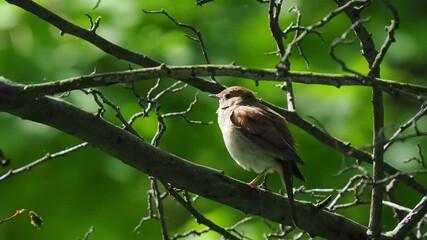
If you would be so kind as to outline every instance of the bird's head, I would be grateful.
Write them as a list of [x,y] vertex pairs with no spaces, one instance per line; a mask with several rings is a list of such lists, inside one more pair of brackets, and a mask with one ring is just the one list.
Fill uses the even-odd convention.
[[209,96],[218,100],[220,104],[220,108],[227,108],[231,106],[242,105],[255,101],[257,101],[254,92],[246,88],[238,86],[235,86],[227,88],[226,89],[217,94],[213,94],[209,95]]

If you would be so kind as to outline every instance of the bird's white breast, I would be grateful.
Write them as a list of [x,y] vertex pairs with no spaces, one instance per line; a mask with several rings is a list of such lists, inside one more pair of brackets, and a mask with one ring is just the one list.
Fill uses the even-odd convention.
[[231,112],[227,112],[228,109],[218,112],[218,120],[220,128],[222,132],[225,144],[228,151],[234,160],[243,168],[247,170],[252,170],[257,173],[260,173],[267,169],[273,170],[278,168],[278,162],[270,155],[266,152],[259,146],[246,137],[241,131],[239,131],[238,127],[233,124],[230,119]]

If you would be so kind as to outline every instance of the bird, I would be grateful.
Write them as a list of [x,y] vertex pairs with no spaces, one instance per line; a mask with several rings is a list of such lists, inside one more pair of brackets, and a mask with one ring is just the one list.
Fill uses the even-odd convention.
[[276,171],[279,175],[282,183],[287,193],[290,211],[293,225],[297,227],[297,221],[293,191],[293,176],[305,182],[305,177],[297,165],[305,162],[297,155],[295,142],[287,125],[287,120],[278,113],[262,103],[256,97],[254,92],[246,88],[238,86],[233,86],[225,89],[217,94],[210,94],[209,96],[219,101],[219,107],[217,111],[219,128],[220,127],[225,145],[229,153],[239,166],[246,170],[260,174],[248,183],[251,187],[256,187],[256,182],[262,177],[269,173]]

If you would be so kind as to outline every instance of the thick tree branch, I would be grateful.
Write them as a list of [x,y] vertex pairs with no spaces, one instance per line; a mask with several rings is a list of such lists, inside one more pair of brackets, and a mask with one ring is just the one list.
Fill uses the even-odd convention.
[[[152,59],[147,56],[129,50],[112,43],[103,38],[92,31],[75,25],[64,19],[33,1],[9,0],[4,0],[9,3],[18,6],[23,9],[30,12],[61,30],[61,35],[66,33],[82,39],[92,44],[107,53],[116,57],[144,67],[152,67],[161,65],[161,63]],[[223,88],[217,83],[205,81],[201,81],[193,77],[186,78],[185,82],[203,91],[215,89],[218,93]]]
[[[220,92],[223,88],[214,83],[198,78],[194,80],[196,76],[199,77],[222,76],[243,78],[250,79],[257,81],[274,81],[283,82],[290,78],[293,82],[307,84],[317,84],[328,85],[337,87],[346,86],[372,86],[373,82],[360,76],[306,72],[295,72],[291,71],[283,74],[278,75],[276,69],[258,69],[232,65],[200,65],[178,66],[170,66],[163,65],[155,67],[108,73],[86,75],[48,83],[34,84],[26,86],[26,91],[35,95],[50,95],[78,89],[111,85],[116,84],[131,83],[139,81],[164,77],[175,78],[192,85],[197,81],[199,86],[203,85],[205,87],[198,88],[203,91],[214,92]],[[400,93],[404,94],[409,93],[416,95],[420,100],[427,99],[427,87],[419,85],[398,82],[376,78],[374,83],[382,89],[392,94]],[[186,80],[192,78],[191,82]]]
[[[191,163],[154,147],[128,132],[113,125],[94,115],[77,108],[63,101],[47,97],[34,97],[25,93],[23,85],[16,84],[4,79],[0,79],[0,111],[7,112],[25,119],[41,123],[58,129],[81,139],[121,160],[127,164],[164,182],[168,182],[179,188],[184,189],[205,197],[228,205],[249,214],[257,215],[276,222],[291,224],[289,210],[286,203],[287,199],[277,194],[259,191],[242,182],[234,180],[217,171]],[[311,203],[297,202],[298,215],[300,215],[300,227],[314,236],[320,236],[330,239],[366,239],[366,228],[342,216],[316,209]]]

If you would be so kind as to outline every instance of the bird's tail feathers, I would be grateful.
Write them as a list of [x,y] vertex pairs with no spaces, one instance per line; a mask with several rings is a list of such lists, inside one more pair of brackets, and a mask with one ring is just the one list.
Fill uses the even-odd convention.
[[[294,226],[297,227],[298,225],[296,214],[295,204],[293,192],[292,176],[293,174],[300,178],[300,175],[304,180],[304,177],[301,172],[296,165],[291,163],[293,162],[281,161],[281,170],[279,173],[282,183],[286,189],[289,205],[291,215]],[[293,172],[295,167],[298,169],[298,172]]]

